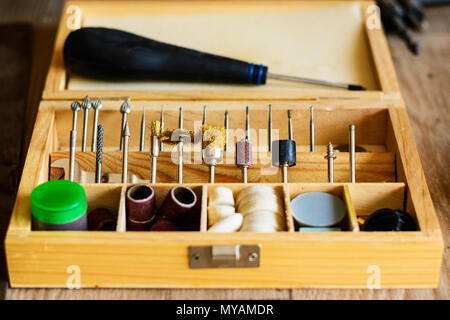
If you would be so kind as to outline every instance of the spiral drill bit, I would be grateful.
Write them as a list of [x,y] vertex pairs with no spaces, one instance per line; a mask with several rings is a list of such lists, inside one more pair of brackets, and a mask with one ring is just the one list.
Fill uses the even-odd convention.
[[140,139],[140,144],[139,151],[141,152],[145,151],[144,150],[145,141],[144,143],[145,137],[145,107],[143,107],[142,114],[141,122]]
[[76,146],[76,142],[77,130],[76,132],[77,124],[77,113],[81,108],[80,103],[76,101],[71,104],[71,109],[73,112],[73,122],[72,129],[70,132],[70,150],[69,171],[69,179],[70,181],[74,181],[74,174],[75,160]]
[[120,112],[122,113],[121,134],[120,137],[120,146],[119,150],[122,151],[123,145],[123,137],[122,137],[127,119],[127,114],[129,114],[131,110],[131,108],[129,104],[129,99],[127,99],[127,100],[123,102],[120,108]]
[[209,169],[209,183],[214,183],[215,173],[215,169],[216,165],[222,161],[223,157],[223,151],[225,140],[225,127],[220,127],[207,125],[203,125],[202,128],[203,154],[203,158],[204,162],[208,165]]
[[283,183],[288,183],[287,167],[291,167],[296,165],[296,144],[293,139],[293,135],[292,118],[291,110],[288,110],[288,122],[289,126],[288,130],[289,134],[289,140],[277,140],[273,142],[272,151],[272,162],[273,166],[282,168],[282,179]]
[[327,154],[324,158],[328,160],[328,182],[330,183],[334,183],[334,160],[336,159],[336,155],[334,153],[333,146],[331,142],[329,142],[328,145],[327,150]]
[[101,183],[102,173],[102,158],[103,138],[103,125],[99,124],[97,129],[96,150],[96,164],[95,179],[95,183]]
[[349,153],[350,173],[350,180],[351,184],[356,182],[355,169],[355,125],[350,125],[349,128]]
[[152,162],[151,163],[151,183],[154,184],[156,183],[157,163],[157,158],[159,154],[159,150],[160,144],[159,138],[161,134],[161,125],[159,121],[152,121],[150,125],[151,130],[150,145],[150,154]]
[[249,113],[249,109],[247,105],[246,110],[246,133],[245,138],[237,142],[236,147],[236,165],[241,168],[242,172],[242,179],[243,183],[247,183],[248,179],[248,173],[247,175],[248,168],[252,166],[252,145],[250,139],[250,128]]
[[94,153],[97,142],[97,137],[98,121],[99,111],[102,107],[102,103],[100,99],[95,99],[92,103],[92,107],[94,110],[94,117],[93,130],[91,147],[91,151]]
[[130,133],[128,125],[128,122],[125,122],[125,124],[124,128],[122,132],[123,146],[122,167],[122,183],[127,183],[127,179],[128,173],[127,175],[128,167],[128,151],[129,143]]
[[84,110],[83,132],[82,139],[82,151],[85,152],[86,150],[86,143],[88,122],[89,110],[91,109],[92,105],[90,99],[88,95],[86,95],[86,96],[82,102],[81,106]]

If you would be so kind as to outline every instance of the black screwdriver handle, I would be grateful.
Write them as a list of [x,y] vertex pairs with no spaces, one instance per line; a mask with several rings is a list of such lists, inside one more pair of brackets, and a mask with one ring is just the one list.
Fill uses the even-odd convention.
[[258,65],[164,43],[119,30],[106,28],[81,28],[70,33],[66,40],[64,47],[64,58],[67,69],[71,72],[88,77],[111,80],[156,80],[223,83],[250,84],[260,85],[266,82],[268,68],[262,65]]

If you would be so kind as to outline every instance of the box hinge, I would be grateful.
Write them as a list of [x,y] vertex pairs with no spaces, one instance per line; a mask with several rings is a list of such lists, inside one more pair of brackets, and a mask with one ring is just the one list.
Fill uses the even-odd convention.
[[197,268],[258,268],[260,265],[260,245],[220,245],[216,246],[189,246],[189,266],[194,269]]

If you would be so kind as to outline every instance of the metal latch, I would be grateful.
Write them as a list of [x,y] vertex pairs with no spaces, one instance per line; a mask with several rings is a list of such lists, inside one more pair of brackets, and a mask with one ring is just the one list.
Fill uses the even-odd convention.
[[260,245],[225,245],[221,246],[189,246],[189,264],[190,268],[258,268],[260,265]]

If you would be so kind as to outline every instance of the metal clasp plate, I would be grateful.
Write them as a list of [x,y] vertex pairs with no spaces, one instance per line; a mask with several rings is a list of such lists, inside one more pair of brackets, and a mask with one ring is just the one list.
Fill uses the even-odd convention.
[[194,269],[199,268],[258,268],[260,265],[260,245],[222,245],[218,246],[189,246],[189,266]]

